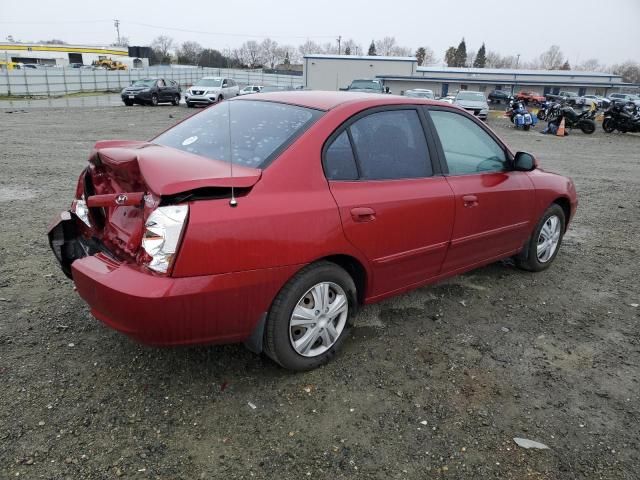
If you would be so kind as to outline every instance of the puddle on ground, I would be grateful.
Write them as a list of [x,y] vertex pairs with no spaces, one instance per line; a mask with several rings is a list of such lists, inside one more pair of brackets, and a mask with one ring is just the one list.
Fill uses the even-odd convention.
[[0,202],[8,202],[16,200],[26,200],[34,198],[37,196],[36,192],[27,188],[22,188],[6,186],[0,186]]

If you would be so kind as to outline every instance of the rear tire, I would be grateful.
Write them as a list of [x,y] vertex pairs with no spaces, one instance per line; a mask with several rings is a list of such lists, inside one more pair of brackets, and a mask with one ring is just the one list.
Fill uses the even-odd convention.
[[530,125],[524,125],[523,128],[524,131],[529,131],[530,129]]
[[177,106],[179,105],[180,99],[180,95],[176,94],[172,100],[172,105]]
[[587,120],[582,120],[580,123],[580,128],[584,134],[592,134],[596,131],[596,126],[595,121],[594,121],[590,119],[585,119]]
[[[267,356],[285,368],[297,371],[304,371],[316,368],[331,360],[349,335],[351,320],[357,309],[357,291],[352,277],[343,269],[334,263],[323,261],[309,265],[301,270],[286,283],[274,300],[267,318],[264,336],[264,350]],[[332,304],[337,308],[337,301],[345,302],[336,317],[332,316]],[[294,319],[294,310],[303,313]],[[327,292],[325,297],[317,292]],[[305,337],[310,341],[304,342]],[[326,300],[324,304],[322,298]]]
[[[538,223],[533,233],[522,250],[514,259],[517,266],[522,269],[533,272],[537,272],[542,271],[548,268],[554,260],[560,248],[565,230],[566,220],[564,211],[560,205],[553,203],[545,212]],[[545,249],[545,245],[554,250],[552,251]]]

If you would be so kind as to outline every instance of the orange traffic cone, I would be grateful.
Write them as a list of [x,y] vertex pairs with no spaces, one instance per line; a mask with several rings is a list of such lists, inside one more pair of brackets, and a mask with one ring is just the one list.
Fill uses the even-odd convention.
[[556,135],[564,137],[565,135],[565,121],[564,117],[563,117],[559,125]]

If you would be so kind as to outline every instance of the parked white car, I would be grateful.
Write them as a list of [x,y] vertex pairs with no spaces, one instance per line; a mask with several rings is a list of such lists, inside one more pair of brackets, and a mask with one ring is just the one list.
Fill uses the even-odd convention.
[[404,96],[415,98],[419,98],[434,99],[435,97],[433,91],[429,89],[415,88],[417,89],[412,89],[404,91]]
[[247,85],[239,91],[239,95],[243,95],[255,93],[260,93],[263,87],[264,86],[254,85]]
[[229,78],[219,77],[205,77],[197,81],[194,85],[189,88],[185,94],[185,100],[187,107],[192,107],[196,105],[207,105],[219,102],[227,98],[231,98],[239,95],[239,87],[234,79]]

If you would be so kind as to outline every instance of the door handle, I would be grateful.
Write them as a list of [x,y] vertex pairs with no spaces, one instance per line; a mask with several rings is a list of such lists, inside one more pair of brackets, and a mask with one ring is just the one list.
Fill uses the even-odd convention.
[[366,207],[357,207],[352,209],[351,210],[351,216],[355,222],[367,222],[375,220],[375,212],[372,208]]
[[463,203],[465,207],[474,207],[478,205],[478,199],[476,195],[466,195],[462,196]]

